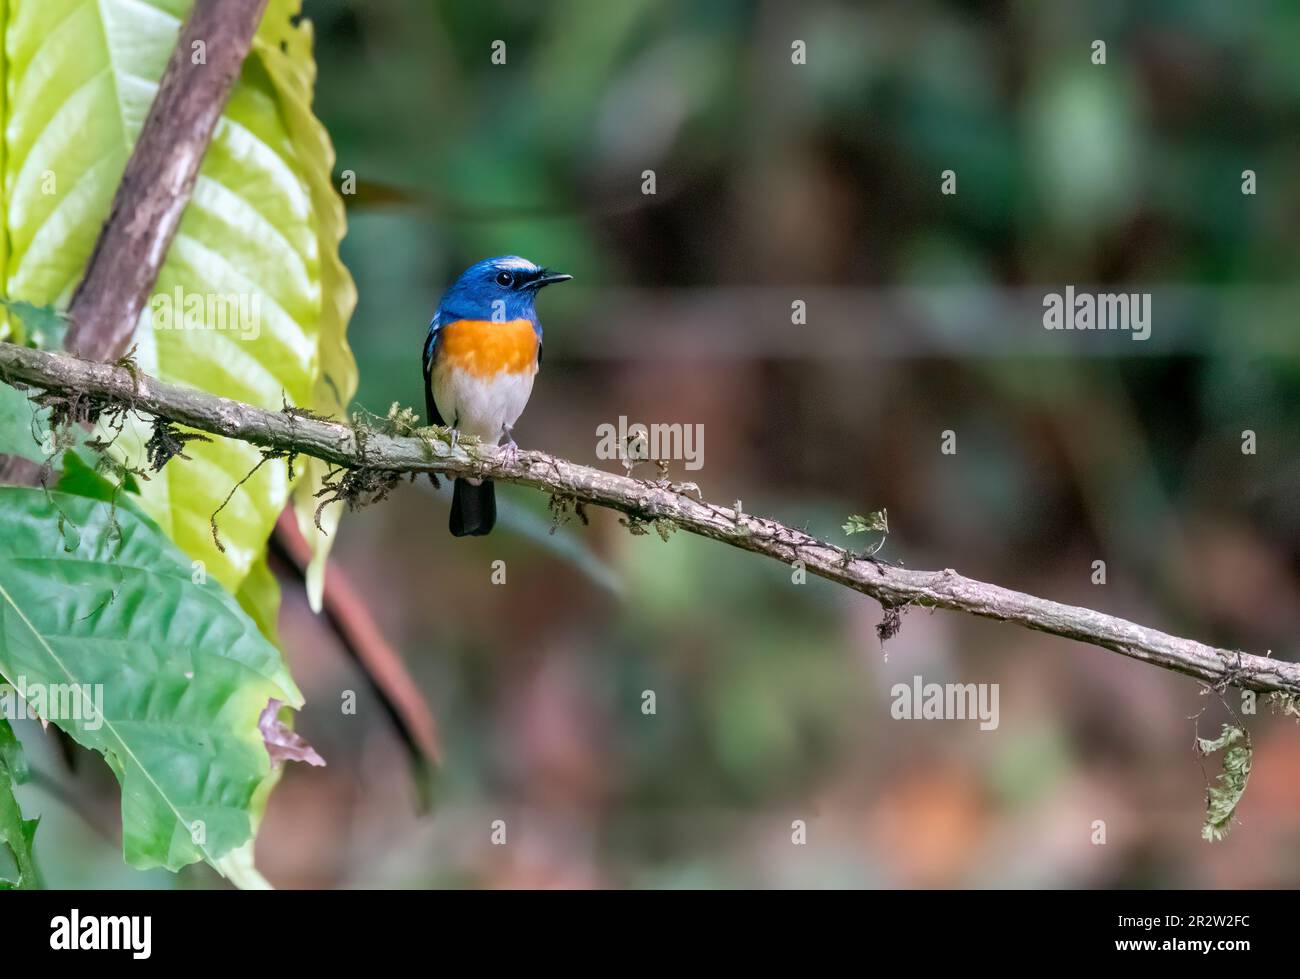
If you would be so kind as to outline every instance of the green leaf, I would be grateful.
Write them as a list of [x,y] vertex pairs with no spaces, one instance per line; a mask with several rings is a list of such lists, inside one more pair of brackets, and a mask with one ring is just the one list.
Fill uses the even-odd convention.
[[[82,745],[102,753],[122,786],[124,858],[138,868],[161,866],[174,870],[203,858],[214,865],[249,841],[273,779],[269,756],[258,728],[259,715],[272,698],[299,708],[303,702],[278,653],[231,597],[214,583],[195,583],[191,560],[170,543],[153,522],[130,506],[113,508],[103,501],[56,492],[4,487],[0,492],[0,674],[22,690],[44,689],[49,705],[62,690],[60,708],[42,713]],[[60,519],[75,530],[75,545],[69,553],[57,528]]]
[[[56,431],[50,427],[50,408],[37,406],[31,400],[31,395],[38,392],[18,389],[0,381],[0,453],[17,456],[39,464],[49,463],[53,469],[60,465],[64,450],[84,445],[88,437],[82,426],[73,425],[65,426]],[[0,308],[10,304],[0,299]]]
[[[309,20],[290,28],[290,18],[298,13],[301,0],[273,0],[255,44],[280,95],[280,105],[292,139],[303,158],[314,163],[303,171],[309,190],[319,240],[322,307],[319,322],[319,368],[311,407],[319,414],[344,419],[357,386],[358,370],[345,335],[357,298],[355,285],[339,254],[339,244],[347,230],[344,206],[331,178],[336,154],[325,128],[310,110],[317,72],[312,53],[312,29]],[[312,610],[320,612],[326,560],[345,505],[339,501],[322,510],[319,522],[325,533],[316,529],[317,493],[331,467],[318,459],[301,459],[302,475],[293,492],[293,506],[301,534],[313,548],[313,558],[306,572],[307,591]]]
[[[293,23],[299,0],[272,0],[202,165],[200,176],[136,338],[138,367],[152,375],[272,409],[288,403],[333,413],[353,396],[357,375],[343,334],[356,297],[353,285],[337,256],[344,212],[330,181],[334,156],[328,138],[309,110],[314,71],[309,22]],[[5,26],[7,61],[5,236],[0,236],[5,294],[36,305],[65,306],[83,271],[192,0],[134,0],[130,3],[86,3],[82,0],[45,0],[9,5]],[[172,463],[141,487],[141,503],[171,538],[232,593],[240,592],[293,488],[285,461],[269,461],[239,489],[220,515],[221,550],[214,541],[208,521],[230,490],[262,460],[256,449],[236,441],[218,440],[188,446],[192,461]],[[134,455],[148,436],[148,427],[135,427],[124,436],[120,447]],[[224,314],[242,309],[248,316],[239,329],[220,329]]]
[[45,462],[42,443],[49,428],[44,418],[49,413],[38,410],[30,401],[27,394],[0,382],[0,453],[15,455],[37,463]]
[[1205,840],[1213,842],[1222,840],[1228,832],[1237,807],[1245,792],[1252,765],[1253,746],[1247,732],[1241,727],[1224,724],[1219,739],[1198,738],[1198,750],[1203,755],[1209,755],[1224,749],[1223,770],[1217,777],[1216,783],[1207,789],[1207,812],[1201,835]]
[[50,426],[50,409],[33,404],[29,398],[29,392],[18,390],[0,381],[0,453],[17,456],[56,469],[63,465],[67,450],[83,448],[90,435],[81,425],[65,425],[56,430]]
[[[0,766],[4,766],[15,784],[21,784],[27,781],[29,772],[22,748],[6,719],[0,718]],[[4,690],[9,691],[14,689],[5,685]]]
[[879,532],[888,533],[887,513],[884,509],[871,512],[868,516],[856,515],[850,516],[842,528],[846,536],[865,532]]
[[70,495],[82,496],[110,503],[116,506],[130,506],[140,513],[138,502],[132,499],[129,487],[125,484],[120,486],[75,453],[69,453],[64,459],[64,469],[55,488]]
[[278,618],[280,594],[279,586],[264,555],[254,565],[245,579],[236,598],[241,606],[257,625],[263,636],[279,647]]
[[68,317],[49,305],[40,306],[21,300],[0,299],[0,303],[9,311],[15,314],[23,328],[21,340],[41,349],[61,349],[68,326]]
[[24,820],[13,790],[15,785],[24,782],[27,777],[27,770],[20,746],[7,721],[0,717],[0,842],[7,846],[13,857],[19,875],[17,880],[10,880],[0,877],[0,890],[15,889],[32,889],[40,886],[34,860],[33,841],[39,820]]

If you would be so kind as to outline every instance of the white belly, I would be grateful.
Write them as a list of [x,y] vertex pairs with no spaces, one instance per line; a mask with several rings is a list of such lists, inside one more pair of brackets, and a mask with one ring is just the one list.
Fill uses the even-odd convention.
[[479,377],[455,366],[441,366],[434,369],[431,379],[432,392],[439,412],[446,423],[463,433],[476,436],[491,445],[496,445],[505,428],[512,428],[525,408],[533,386],[536,368],[518,373],[501,372],[489,378]]

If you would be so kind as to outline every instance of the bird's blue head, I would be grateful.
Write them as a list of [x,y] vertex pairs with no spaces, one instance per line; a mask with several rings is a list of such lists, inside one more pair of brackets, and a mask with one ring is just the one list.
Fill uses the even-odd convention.
[[526,319],[538,323],[534,306],[537,293],[546,285],[571,279],[571,275],[556,273],[518,256],[502,256],[483,260],[468,268],[442,298],[439,309],[443,323],[458,319],[481,320],[509,320]]

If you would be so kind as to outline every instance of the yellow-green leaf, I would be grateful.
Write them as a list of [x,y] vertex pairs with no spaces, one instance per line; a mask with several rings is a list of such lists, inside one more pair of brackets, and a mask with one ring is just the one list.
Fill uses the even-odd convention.
[[[343,203],[331,180],[335,156],[328,134],[310,109],[315,75],[310,22],[304,21],[295,28],[277,33],[275,25],[287,25],[289,16],[297,11],[299,0],[273,0],[264,31],[257,37],[256,46],[279,90],[286,119],[296,145],[304,147],[303,154],[323,164],[306,170],[320,240],[323,305],[320,322],[320,367],[312,404],[317,413],[343,418],[357,386],[357,367],[346,338],[346,328],[358,298],[352,278],[339,256],[339,244],[347,228]],[[293,504],[300,531],[313,549],[313,559],[306,575],[307,593],[313,610],[320,611],[326,559],[343,510],[343,503],[329,504],[320,515],[324,535],[315,527],[316,495],[330,466],[314,458],[302,461],[304,476],[293,489]]]
[[[199,179],[136,337],[136,363],[154,376],[273,409],[288,403],[338,414],[355,391],[356,373],[344,332],[356,297],[353,285],[337,254],[343,228],[342,206],[331,184],[333,153],[327,136],[309,109],[314,75],[310,23],[293,24],[299,0],[272,0],[202,166]],[[5,250],[0,253],[7,297],[63,308],[79,281],[192,0],[133,0],[129,3],[40,0],[9,5],[6,24],[4,182]],[[223,552],[215,542],[208,522],[232,488],[261,461],[257,450],[236,441],[218,440],[189,446],[190,461],[174,462],[141,487],[142,505],[176,543],[210,575],[253,607],[265,608],[265,596],[248,601],[245,584],[293,487],[284,460],[267,462],[237,490],[218,518]],[[123,451],[134,452],[148,432],[133,430],[120,441]]]

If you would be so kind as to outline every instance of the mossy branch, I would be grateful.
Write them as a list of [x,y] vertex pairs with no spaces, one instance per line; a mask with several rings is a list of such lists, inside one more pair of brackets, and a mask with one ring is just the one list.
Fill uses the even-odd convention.
[[1099,647],[1222,687],[1233,686],[1265,692],[1300,693],[1300,664],[1207,645],[1161,632],[1088,608],[1071,606],[964,577],[951,569],[929,572],[896,567],[867,558],[779,522],[706,501],[692,484],[641,480],[580,465],[538,451],[521,451],[508,460],[494,448],[463,441],[453,449],[443,430],[431,427],[408,434],[396,425],[362,429],[288,410],[276,412],[161,382],[118,365],[101,364],[9,344],[0,344],[0,377],[52,393],[110,400],[164,421],[256,445],[280,455],[300,454],[315,457],[346,470],[392,478],[404,474],[486,477],[531,487],[576,504],[595,505],[623,513],[629,526],[671,527],[775,559],[872,597],[889,612],[912,606],[948,609],[1007,622]]

